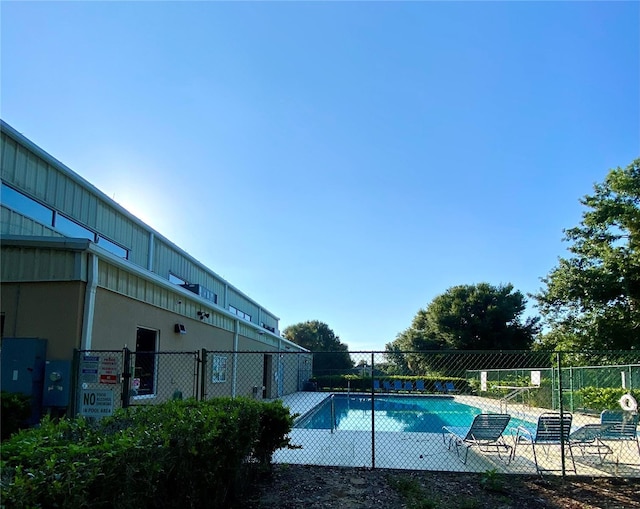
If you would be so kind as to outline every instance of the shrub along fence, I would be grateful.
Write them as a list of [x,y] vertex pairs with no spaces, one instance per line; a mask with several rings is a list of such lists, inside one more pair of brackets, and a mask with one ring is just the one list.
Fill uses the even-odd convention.
[[238,493],[248,485],[256,472],[271,465],[272,452],[288,444],[287,434],[293,422],[289,413],[279,402],[261,403],[243,398],[222,398],[205,402],[190,401],[171,401],[161,405],[120,409],[112,416],[97,420],[78,419],[55,422],[46,418],[38,428],[22,431],[3,443],[1,453],[2,499],[3,507],[23,508],[54,507],[74,509],[79,507],[106,508],[163,508],[230,507]]
[[[280,401],[292,414],[293,427],[288,436],[294,448],[278,448],[281,426],[263,419],[265,433],[260,440],[263,444],[276,426],[273,461],[284,463],[448,471],[489,471],[530,474],[537,473],[640,477],[640,444],[638,440],[638,414],[632,399],[640,399],[640,352],[456,352],[350,352],[351,366],[336,362],[332,370],[323,362],[322,376],[314,376],[313,353],[212,351],[135,353],[126,351],[112,352],[78,352],[75,365],[76,391],[74,414],[102,418],[96,425],[101,432],[86,431],[89,443],[113,440],[118,453],[104,465],[130,458],[132,464],[119,463],[112,476],[130,472],[133,491],[153,477],[139,476],[137,462],[144,460],[145,440],[130,436],[129,432],[104,433],[111,414],[121,419],[120,408],[130,409],[139,421],[159,404],[177,405],[175,427],[183,433],[201,433],[177,422],[195,409],[180,406],[182,400],[209,402],[223,396],[231,401]],[[236,413],[235,407],[206,409],[201,422],[213,419],[221,437],[228,435],[230,445],[237,435],[219,413]],[[166,444],[181,462],[181,451],[200,451],[200,445],[177,435]],[[55,466],[61,445],[44,446],[47,453],[36,456],[43,465],[48,453]],[[508,416],[505,428],[495,430],[496,417],[476,417],[497,414]],[[94,468],[90,454],[80,457],[78,467]],[[41,474],[60,490],[53,469]],[[213,446],[201,457],[188,459],[193,462],[215,453]],[[488,427],[491,437],[482,429],[469,429],[473,425]],[[244,416],[237,416],[236,429],[241,429]],[[15,479],[26,482],[15,467]],[[344,352],[336,352],[336,359],[344,361]],[[63,436],[85,431],[65,430]],[[166,475],[151,468],[149,475]],[[256,449],[248,457],[260,457]],[[227,461],[229,468],[238,459]],[[247,458],[242,445],[238,450]],[[144,427],[131,421],[138,430]]]

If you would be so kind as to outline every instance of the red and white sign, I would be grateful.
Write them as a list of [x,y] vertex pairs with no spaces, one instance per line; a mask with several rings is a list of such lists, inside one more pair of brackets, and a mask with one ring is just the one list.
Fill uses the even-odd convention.
[[117,384],[117,359],[114,357],[106,357],[101,359],[100,363],[99,378],[99,383],[104,384]]

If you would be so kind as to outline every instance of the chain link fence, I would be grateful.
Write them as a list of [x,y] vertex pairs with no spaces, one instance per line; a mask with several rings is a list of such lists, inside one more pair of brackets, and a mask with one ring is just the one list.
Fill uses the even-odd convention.
[[75,398],[72,413],[91,418],[98,418],[110,415],[117,409],[134,405],[155,404],[172,399],[199,398],[200,370],[200,352],[133,352],[125,348],[121,350],[79,350],[74,353],[73,367],[75,386]]
[[299,464],[446,471],[510,473],[640,477],[640,444],[638,438],[638,416],[634,398],[640,399],[640,352],[555,353],[547,352],[333,352],[309,353],[273,351],[247,352],[222,351],[170,352],[132,352],[126,350],[77,352],[75,361],[77,381],[76,413],[97,417],[122,406],[158,403],[174,398],[246,397],[268,401],[280,398],[296,418],[290,440],[296,447],[277,451],[273,461]]
[[298,417],[291,435],[299,449],[279,451],[274,458],[278,462],[380,468],[543,474],[640,477],[640,445],[638,441],[638,415],[631,405],[620,405],[633,402],[628,396],[640,397],[637,352],[579,353],[517,352],[349,352],[354,366],[327,370],[325,365],[318,376],[313,370],[305,391],[284,395],[282,399]]

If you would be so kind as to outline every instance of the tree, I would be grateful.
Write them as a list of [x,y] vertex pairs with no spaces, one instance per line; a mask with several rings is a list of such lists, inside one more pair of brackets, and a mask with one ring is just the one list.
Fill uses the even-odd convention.
[[428,350],[526,350],[530,348],[538,331],[538,317],[523,319],[526,304],[526,300],[522,293],[514,290],[512,285],[493,286],[487,283],[481,283],[476,285],[462,285],[451,287],[444,293],[434,298],[427,308],[419,310],[408,329],[400,333],[394,341],[386,345],[387,356],[401,371],[420,372],[444,366],[448,361],[440,356],[423,353]]
[[313,360],[313,375],[316,376],[326,375],[343,371],[353,368],[354,364],[348,352],[348,346],[340,341],[340,339],[328,325],[316,320],[295,324],[286,328],[283,332],[283,336],[287,339],[309,350],[314,353]]
[[636,159],[624,169],[618,168],[609,171],[603,183],[594,185],[594,193],[579,200],[586,208],[579,226],[566,230],[564,240],[572,244],[568,249],[572,256],[559,259],[559,264],[541,281],[547,286],[534,296],[543,317],[550,330],[543,338],[543,347],[578,350],[616,350],[637,349],[640,343],[640,159]]

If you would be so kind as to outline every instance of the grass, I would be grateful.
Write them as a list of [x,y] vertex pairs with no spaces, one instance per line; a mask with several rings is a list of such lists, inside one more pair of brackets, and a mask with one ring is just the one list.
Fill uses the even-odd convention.
[[[389,484],[405,501],[408,509],[438,509],[442,508],[451,509],[476,509],[483,506],[477,497],[461,497],[454,501],[447,497],[440,497],[436,494],[428,493],[418,480],[400,475],[387,477]],[[484,472],[480,477],[479,484],[484,491],[488,491],[496,493],[505,493],[505,483],[504,476],[493,469]]]
[[419,482],[414,479],[409,479],[405,477],[399,476],[397,477],[390,477],[389,482],[393,489],[399,493],[406,501],[408,509],[437,509],[438,506],[437,501],[427,496]]

